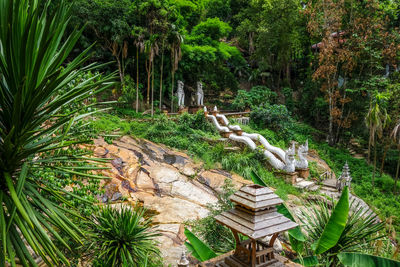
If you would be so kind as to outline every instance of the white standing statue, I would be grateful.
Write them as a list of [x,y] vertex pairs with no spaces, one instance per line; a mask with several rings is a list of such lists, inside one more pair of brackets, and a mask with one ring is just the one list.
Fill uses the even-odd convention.
[[178,87],[177,91],[178,103],[178,107],[184,107],[184,103],[185,95],[183,88],[184,87],[184,83],[182,81],[178,80]]
[[203,87],[202,82],[198,81],[200,82],[197,82],[197,90],[196,94],[197,98],[197,105],[199,106],[203,106],[204,93],[202,87]]

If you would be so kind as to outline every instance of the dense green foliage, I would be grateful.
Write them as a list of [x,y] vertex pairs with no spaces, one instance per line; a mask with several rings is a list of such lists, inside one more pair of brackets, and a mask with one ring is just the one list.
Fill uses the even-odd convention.
[[[38,255],[50,266],[58,266],[69,263],[60,248],[71,249],[62,236],[66,236],[77,244],[81,243],[83,233],[69,217],[80,217],[74,209],[66,209],[58,203],[68,204],[67,196],[73,194],[60,188],[62,184],[52,179],[46,179],[46,175],[52,177],[54,173],[74,173],[77,179],[85,175],[88,179],[103,178],[88,172],[96,165],[77,149],[65,152],[66,148],[76,146],[83,142],[78,136],[78,130],[69,130],[90,113],[85,112],[78,114],[81,108],[69,105],[74,101],[78,103],[103,90],[110,88],[114,79],[112,74],[101,78],[99,74],[94,74],[90,80],[79,80],[85,73],[100,67],[93,64],[83,66],[89,57],[88,50],[83,51],[74,59],[67,64],[66,60],[82,32],[78,30],[68,36],[64,34],[71,16],[70,9],[63,3],[54,13],[50,12],[47,3],[41,13],[37,1],[15,1],[1,0],[0,5],[0,168],[0,266],[6,266],[8,261],[14,267],[17,259],[24,266],[37,266],[28,248]],[[75,85],[68,90],[62,90],[64,86],[75,81]],[[40,174],[44,179],[36,179]],[[61,42],[64,35],[66,41]]]
[[[196,82],[204,83],[205,104],[209,107],[216,105],[221,109],[244,111],[251,108],[250,125],[241,127],[248,132],[257,132],[265,136],[271,144],[286,149],[291,141],[302,143],[309,139],[310,152],[322,158],[338,176],[344,163],[348,161],[352,174],[352,193],[362,198],[386,221],[387,239],[396,242],[396,231],[400,231],[400,67],[400,1],[315,0],[311,1],[281,0],[76,0],[72,1],[0,0],[0,251],[0,267],[18,260],[23,266],[36,265],[29,253],[31,249],[49,265],[68,265],[70,259],[77,263],[88,242],[98,250],[114,253],[114,264],[106,254],[97,253],[99,265],[157,265],[149,255],[158,253],[149,242],[139,252],[135,249],[120,250],[112,248],[112,239],[102,247],[93,242],[88,216],[94,214],[98,223],[104,226],[114,216],[118,223],[126,222],[129,211],[102,210],[99,215],[95,196],[101,192],[96,171],[103,169],[107,159],[94,159],[83,145],[100,134],[109,142],[119,134],[130,134],[183,150],[204,163],[206,168],[220,168],[235,172],[250,180],[255,170],[261,182],[275,188],[278,195],[286,200],[288,194],[300,195],[299,190],[277,178],[260,153],[241,147],[240,152],[232,152],[232,143],[218,141],[219,135],[202,114],[168,117],[158,114],[163,110],[176,111],[176,82],[181,79],[185,84],[186,106],[194,105]],[[208,245],[220,253],[234,247],[227,229],[217,225],[211,216],[195,227]],[[110,114],[96,106],[117,99]],[[222,200],[222,204],[211,208],[212,216],[230,207]],[[321,175],[315,163],[309,163],[313,180]],[[339,263],[338,259],[319,249],[325,260]],[[381,259],[344,255],[343,258],[376,261]],[[132,228],[124,228],[127,235],[138,226],[132,223]],[[378,254],[382,251],[364,248],[367,252]],[[145,211],[135,210],[140,218]],[[225,236],[227,240],[218,239],[217,234]],[[114,82],[118,72],[120,84]]]

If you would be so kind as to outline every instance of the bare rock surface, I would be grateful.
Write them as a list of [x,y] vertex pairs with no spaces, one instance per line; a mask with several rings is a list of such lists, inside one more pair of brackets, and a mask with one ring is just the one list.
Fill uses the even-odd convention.
[[169,263],[174,267],[182,252],[186,249],[184,245],[185,237],[183,233],[183,225],[184,221],[199,219],[208,215],[207,205],[216,203],[218,192],[221,192],[225,180],[229,179],[237,189],[250,182],[237,175],[221,170],[204,170],[202,164],[192,161],[187,154],[170,149],[165,146],[153,143],[147,140],[125,136],[109,144],[100,138],[94,141],[93,151],[96,157],[111,158],[112,160],[108,165],[109,169],[102,170],[102,174],[111,178],[101,182],[106,194],[99,196],[99,200],[105,203],[110,202],[114,203],[124,200],[123,205],[139,202],[155,214],[154,221],[158,226],[161,235],[158,239],[160,249],[167,267]]

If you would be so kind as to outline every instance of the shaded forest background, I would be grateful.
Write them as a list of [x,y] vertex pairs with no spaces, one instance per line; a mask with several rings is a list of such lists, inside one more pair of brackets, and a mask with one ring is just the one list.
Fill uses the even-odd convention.
[[[400,87],[399,60],[400,38],[399,27],[400,21],[399,1],[353,0],[302,1],[292,0],[175,0],[118,0],[75,0],[73,4],[73,17],[69,32],[86,24],[76,54],[93,44],[93,62],[114,62],[103,68],[105,72],[119,71],[120,86],[103,94],[102,99],[119,99],[120,104],[142,112],[153,107],[159,111],[163,106],[176,112],[176,81],[181,80],[185,82],[186,104],[190,104],[190,96],[196,89],[196,81],[203,81],[206,104],[217,105],[221,108],[241,110],[262,107],[268,104],[284,105],[292,117],[316,128],[326,134],[323,138],[331,145],[356,145],[371,163],[375,162],[376,169],[397,176],[399,157],[396,127],[399,123]],[[261,97],[270,103],[254,103]],[[52,1],[50,8],[57,8],[57,1]]]

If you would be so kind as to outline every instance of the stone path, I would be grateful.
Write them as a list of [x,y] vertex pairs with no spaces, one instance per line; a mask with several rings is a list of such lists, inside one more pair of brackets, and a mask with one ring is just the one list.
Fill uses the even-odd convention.
[[126,204],[139,202],[155,213],[154,221],[159,224],[158,227],[162,234],[158,239],[166,266],[171,263],[174,267],[182,252],[186,249],[184,245],[184,222],[188,220],[195,220],[207,216],[208,212],[207,205],[217,203],[217,193],[222,191],[222,187],[226,179],[230,179],[238,190],[242,185],[252,183],[240,177],[222,170],[204,170],[202,163],[197,163],[190,159],[188,155],[148,141],[125,136],[108,145],[103,139],[95,139],[93,148],[95,156],[113,159],[109,165],[110,169],[101,171],[105,175],[113,179],[101,181],[106,193],[98,198],[104,202],[111,201],[116,204],[121,199],[127,199]]

